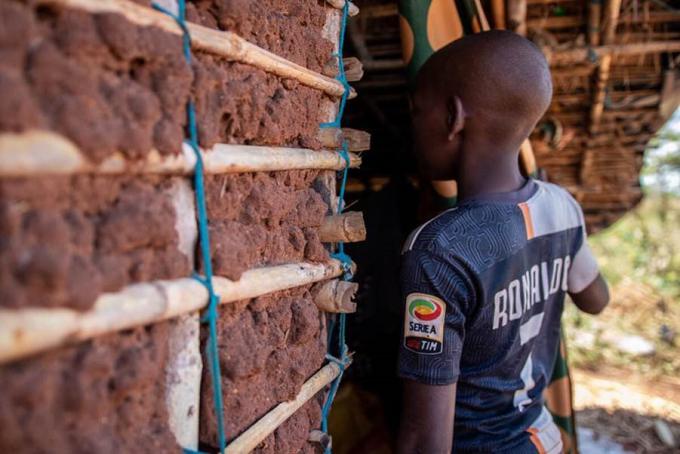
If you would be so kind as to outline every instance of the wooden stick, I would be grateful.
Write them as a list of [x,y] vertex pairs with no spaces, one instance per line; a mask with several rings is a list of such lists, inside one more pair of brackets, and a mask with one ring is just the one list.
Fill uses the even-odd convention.
[[597,47],[589,48],[584,47],[572,49],[556,51],[544,50],[546,53],[546,57],[551,65],[567,65],[575,63],[587,62],[590,54],[598,58],[601,58],[606,55],[617,56],[625,56],[638,55],[652,53],[676,52],[680,51],[680,41],[654,41],[656,42],[622,44],[616,45],[606,45]]
[[[326,0],[328,4],[335,8],[342,10],[345,6],[346,0]],[[349,1],[348,16],[354,16],[359,13],[359,8],[353,3]]]
[[477,12],[477,17],[479,21],[481,29],[484,31],[486,31],[490,30],[490,26],[480,0],[474,0],[475,7]]
[[504,0],[491,0],[491,4],[492,14],[495,29],[505,29],[506,27],[505,8],[505,4]]
[[317,138],[321,143],[324,148],[335,149],[342,148],[343,141],[347,141],[349,151],[366,151],[370,149],[370,135],[368,132],[360,130],[348,128],[320,128]]
[[600,33],[601,7],[601,0],[589,0],[588,5],[588,30],[587,28],[588,44],[591,46],[598,46],[600,43]]
[[[281,77],[294,79],[305,85],[325,92],[333,96],[343,96],[345,89],[340,82],[296,64],[249,42],[232,32],[213,29],[199,25],[187,22],[193,48],[203,50],[224,57],[229,60],[251,65]],[[154,26],[171,33],[182,35],[182,30],[173,19],[165,14],[127,0],[38,0],[38,4],[50,4],[79,9],[94,13],[116,13],[121,15],[131,22],[143,26]],[[352,98],[357,95],[353,90],[348,97]]]
[[[168,361],[166,366],[165,397],[168,416],[168,424],[179,446],[193,450],[198,449],[200,391],[201,383],[202,361],[200,350],[200,322],[198,312],[183,314],[170,322],[170,331],[168,337]],[[198,230],[195,218],[195,202],[193,189],[188,179],[182,178],[173,180],[167,192],[172,202],[175,212],[175,229],[178,240],[178,250],[186,257],[191,269],[195,269],[195,255]]]
[[592,134],[596,132],[600,123],[604,109],[604,104],[606,93],[606,88],[609,77],[612,58],[612,55],[604,55],[601,60],[595,85],[595,89],[590,114],[589,132]]
[[[200,310],[207,305],[208,295],[204,286],[193,278],[180,279],[130,285],[118,292],[100,295],[91,309],[85,312],[56,308],[0,309],[0,364],[59,346],[84,340],[108,333],[157,322]],[[212,282],[222,304],[250,298],[277,291],[317,282],[342,275],[342,264],[335,259],[325,264],[298,263],[253,269],[245,272],[238,282],[221,277],[215,277]]]
[[314,301],[316,305],[320,310],[331,313],[352,313],[356,312],[356,304],[354,300],[358,287],[358,283],[343,281],[338,279],[334,279],[316,285],[312,292],[314,295]]
[[326,217],[318,232],[321,242],[358,242],[366,240],[366,229],[362,212],[354,212],[350,211],[342,214]]
[[200,347],[200,321],[198,312],[181,316],[171,321],[169,338],[168,339],[169,359],[166,369],[165,397],[168,414],[168,424],[179,446],[193,450],[198,449],[200,393],[202,368],[202,361]]
[[[355,57],[349,57],[343,59],[344,70],[347,81],[354,82],[361,80],[364,74],[363,66],[360,60]],[[338,70],[337,57],[333,57],[324,65],[323,74],[327,76],[335,78],[338,74]]]
[[534,154],[532,146],[530,140],[526,139],[522,144],[520,150],[520,162],[527,176],[535,173],[537,168]]
[[507,8],[508,28],[523,36],[526,36],[527,28],[526,14],[527,12],[526,0],[507,0]]
[[615,36],[619,18],[621,6],[621,0],[606,0],[603,22],[602,43],[606,45],[612,44]]
[[228,454],[244,454],[250,452],[307,402],[326,386],[330,384],[341,372],[340,367],[334,363],[329,363],[304,383],[299,393],[292,401],[281,403],[255,423],[227,446],[225,452]]
[[[12,133],[0,134],[0,176],[29,176],[39,174],[81,174],[85,173],[106,174],[176,174],[187,175],[193,173],[196,160],[194,152],[188,145],[184,144],[182,153],[178,155],[162,155],[156,150],[151,150],[144,159],[132,161],[128,160],[120,153],[116,153],[99,164],[95,164],[89,161],[76,145],[63,136],[47,131],[34,130],[18,134]],[[318,169],[341,170],[346,164],[342,156],[336,151],[317,151],[308,149],[224,144],[217,144],[210,149],[202,151],[205,172],[210,174],[303,169]],[[350,152],[350,167],[359,167],[362,158]]]
[[319,430],[311,430],[307,441],[314,443],[318,443],[323,450],[325,450],[328,448],[332,448],[332,438],[330,435]]

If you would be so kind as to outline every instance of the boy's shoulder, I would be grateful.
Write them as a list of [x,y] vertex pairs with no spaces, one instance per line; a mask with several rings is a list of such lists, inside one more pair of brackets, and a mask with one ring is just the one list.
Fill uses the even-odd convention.
[[505,197],[494,197],[470,201],[445,211],[420,226],[409,235],[402,250],[403,254],[412,251],[420,251],[434,255],[447,261],[461,261],[479,271],[508,256],[524,246],[538,231],[559,230],[582,224],[583,216],[578,202],[563,188],[554,184],[531,179],[528,187],[522,194]]

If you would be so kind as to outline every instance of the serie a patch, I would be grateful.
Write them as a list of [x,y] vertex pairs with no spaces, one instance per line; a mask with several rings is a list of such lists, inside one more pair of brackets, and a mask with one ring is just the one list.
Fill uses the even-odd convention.
[[438,354],[442,352],[444,326],[446,307],[444,302],[440,299],[431,295],[419,293],[412,293],[407,296],[405,308],[404,345],[407,349],[420,354]]

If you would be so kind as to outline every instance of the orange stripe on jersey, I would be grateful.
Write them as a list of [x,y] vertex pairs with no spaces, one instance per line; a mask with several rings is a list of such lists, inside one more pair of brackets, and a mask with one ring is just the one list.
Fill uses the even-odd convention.
[[534,446],[537,450],[539,454],[546,454],[546,452],[545,448],[538,435],[538,429],[531,427],[526,430],[528,431],[530,435],[530,440]]
[[529,206],[526,202],[518,204],[518,205],[522,212],[524,218],[525,226],[527,234],[527,239],[530,240],[535,236],[534,233],[533,223]]

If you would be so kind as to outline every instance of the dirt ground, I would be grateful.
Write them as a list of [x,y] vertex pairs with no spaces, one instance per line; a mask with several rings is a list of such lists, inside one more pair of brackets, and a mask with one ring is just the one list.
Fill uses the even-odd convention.
[[[680,379],[669,377],[646,381],[643,376],[632,374],[628,371],[617,369],[601,369],[596,372],[576,369],[572,373],[577,424],[582,435],[589,434],[591,428],[595,441],[609,440],[619,444],[623,452],[634,453],[680,453]],[[661,440],[656,429],[657,421],[662,421],[671,431],[676,442],[675,447],[666,446]],[[595,444],[589,443],[581,443],[580,450],[581,454],[594,454],[600,452],[614,452],[608,449],[604,451]]]

